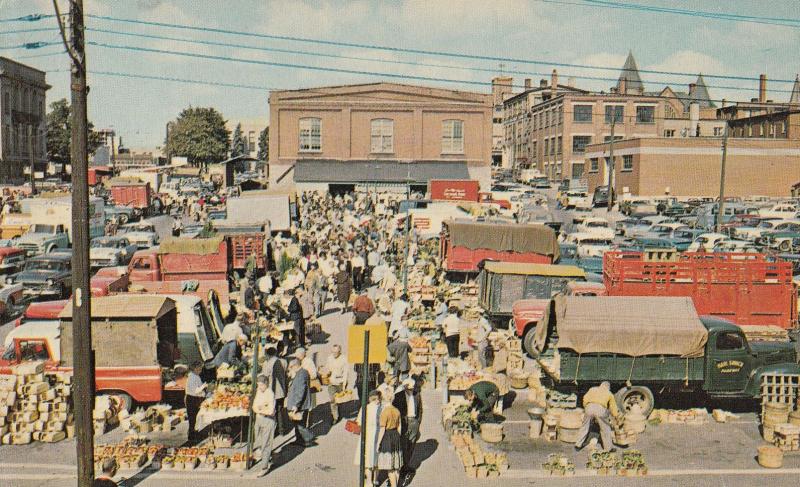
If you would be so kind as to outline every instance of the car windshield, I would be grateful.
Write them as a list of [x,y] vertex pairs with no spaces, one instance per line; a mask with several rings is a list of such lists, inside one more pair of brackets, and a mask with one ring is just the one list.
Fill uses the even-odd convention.
[[601,221],[591,221],[586,224],[587,227],[603,228],[607,228],[608,226],[607,222]]
[[691,231],[682,230],[678,230],[673,233],[674,238],[689,239],[691,239],[693,235]]
[[93,239],[91,242],[91,248],[112,248],[116,246],[114,241],[109,240],[105,239]]
[[54,233],[55,227],[54,225],[38,224],[33,224],[30,228],[31,233]]
[[758,224],[757,228],[767,229],[775,227],[774,226],[774,224],[772,222],[768,221],[763,221]]
[[25,268],[26,271],[46,270],[47,271],[63,271],[66,267],[65,263],[55,260],[31,260],[26,263]]

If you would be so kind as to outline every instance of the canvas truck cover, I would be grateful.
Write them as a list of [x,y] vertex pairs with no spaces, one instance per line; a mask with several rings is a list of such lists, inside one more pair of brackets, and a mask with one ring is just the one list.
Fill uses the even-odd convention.
[[448,222],[447,225],[451,239],[451,245],[465,247],[469,249],[488,249],[500,251],[510,251],[522,253],[535,253],[550,256],[555,260],[559,257],[559,247],[555,232],[549,227],[542,225],[510,225],[487,223],[455,222]]
[[535,342],[539,350],[546,339],[547,321],[554,319],[558,337],[558,348],[573,350],[579,354],[612,353],[635,357],[651,355],[670,355],[684,357],[699,357],[703,355],[708,333],[695,311],[691,298],[679,297],[616,297],[568,296],[558,295],[551,304],[551,313],[537,326]]
[[289,195],[270,194],[260,191],[251,191],[238,198],[229,198],[226,202],[227,214],[226,223],[237,224],[269,223],[272,231],[289,231],[291,223],[290,200]]
[[166,239],[159,245],[158,254],[181,254],[202,255],[217,254],[220,250],[220,246],[224,240],[225,236],[216,236],[208,238],[177,238],[171,237]]

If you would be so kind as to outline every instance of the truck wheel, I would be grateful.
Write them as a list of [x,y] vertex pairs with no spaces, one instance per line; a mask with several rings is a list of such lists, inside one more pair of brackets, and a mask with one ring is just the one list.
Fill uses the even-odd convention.
[[129,217],[125,214],[120,214],[118,218],[119,225],[124,225],[128,223],[129,219]]
[[784,252],[789,252],[791,249],[791,240],[785,240],[781,242],[778,249]]
[[132,397],[128,394],[123,392],[113,391],[109,391],[107,392],[103,392],[98,395],[107,395],[114,396],[121,401],[123,409],[129,412],[132,411],[133,401]]
[[534,346],[535,334],[536,326],[532,326],[528,328],[523,337],[523,346],[528,355],[533,358],[538,354]]
[[638,405],[641,409],[644,416],[648,418],[654,407],[655,402],[653,393],[648,387],[640,386],[633,386],[629,388],[625,387],[619,390],[615,395],[618,407],[623,413],[629,411],[633,405]]

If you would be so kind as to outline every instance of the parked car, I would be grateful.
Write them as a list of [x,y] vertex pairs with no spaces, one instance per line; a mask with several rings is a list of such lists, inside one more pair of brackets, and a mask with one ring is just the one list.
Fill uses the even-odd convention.
[[759,211],[759,215],[765,218],[777,218],[786,219],[795,218],[795,217],[799,210],[797,205],[793,203],[782,203],[774,205],[770,208]]
[[90,263],[91,267],[104,267],[126,265],[139,247],[133,244],[125,236],[111,236],[109,237],[98,237],[92,240],[90,246]]
[[139,222],[126,225],[120,229],[121,235],[124,235],[132,244],[136,245],[138,249],[144,249],[153,247],[159,245],[159,237],[154,224],[143,222]]
[[71,274],[71,255],[52,253],[33,257],[26,262],[23,270],[16,274],[8,276],[6,280],[6,284],[20,284],[24,287],[23,292],[26,297],[50,299],[64,299],[70,296],[72,287]]
[[613,239],[615,234],[614,229],[611,228],[608,219],[596,217],[589,217],[577,226],[576,231],[583,233],[588,233]]
[[696,252],[702,250],[710,252],[718,242],[729,239],[726,235],[718,233],[703,233],[697,237],[687,249],[690,252]]
[[760,250],[751,242],[742,240],[727,239],[716,242],[712,250],[714,252],[747,253],[756,253]]
[[13,274],[19,272],[25,262],[26,252],[22,249],[15,247],[0,247],[0,275]]
[[756,244],[763,246],[770,249],[776,249],[785,252],[792,251],[793,239],[800,237],[800,221],[783,222],[777,225],[771,230],[762,233],[760,237],[756,239]]
[[14,310],[15,306],[20,304],[25,301],[23,290],[23,285],[19,283],[0,283],[0,316],[4,319],[8,318],[10,314]]
[[664,238],[672,247],[681,252],[688,250],[689,247],[699,235],[705,233],[703,230],[686,227],[682,227],[673,231],[671,237]]
[[117,222],[120,225],[124,225],[135,219],[135,212],[132,207],[117,205],[108,205],[104,207],[104,212],[106,220],[110,220],[115,217]]
[[743,239],[752,241],[756,241],[760,237],[762,233],[773,230],[775,227],[786,220],[775,218],[766,218],[760,217],[758,222],[749,226],[734,227],[732,233],[735,238]]

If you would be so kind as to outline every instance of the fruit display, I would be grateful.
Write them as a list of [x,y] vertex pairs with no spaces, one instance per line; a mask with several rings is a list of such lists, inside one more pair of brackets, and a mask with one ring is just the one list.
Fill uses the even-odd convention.
[[249,398],[251,387],[249,384],[220,384],[214,391],[212,397],[203,402],[201,409],[209,411],[224,411],[248,409],[250,400]]
[[622,457],[617,467],[617,475],[624,476],[646,475],[648,470],[642,453],[636,450],[627,450],[622,453]]
[[334,402],[338,404],[346,403],[355,400],[355,395],[353,390],[347,389],[342,391],[341,391],[334,394]]

